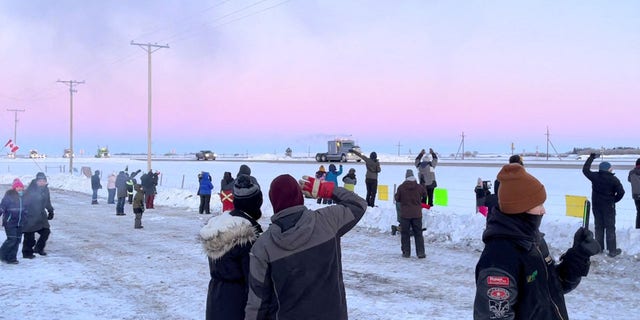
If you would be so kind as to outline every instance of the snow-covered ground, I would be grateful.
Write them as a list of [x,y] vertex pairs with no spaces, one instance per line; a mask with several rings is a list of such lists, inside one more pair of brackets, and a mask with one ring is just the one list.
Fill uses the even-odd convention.
[[[0,192],[4,191],[16,176],[28,183],[38,171],[47,171],[56,213],[48,246],[49,256],[29,260],[20,258],[20,265],[0,265],[0,302],[0,318],[55,319],[203,319],[208,279],[208,263],[195,236],[209,217],[197,214],[198,199],[195,195],[198,171],[208,171],[213,174],[215,191],[219,190],[219,181],[224,171],[229,171],[235,176],[242,162],[250,166],[266,194],[271,180],[279,174],[288,173],[296,177],[313,174],[319,168],[317,163],[294,162],[281,163],[279,157],[253,156],[247,161],[215,161],[201,162],[172,159],[153,162],[153,169],[161,171],[161,182],[156,199],[156,209],[146,210],[143,219],[144,230],[134,230],[130,205],[126,207],[127,216],[115,216],[115,206],[106,204],[106,175],[112,171],[146,169],[146,161],[118,158],[105,159],[79,158],[74,160],[74,167],[79,169],[84,166],[103,171],[100,205],[90,205],[90,180],[78,173],[67,175],[68,159],[0,159]],[[474,292],[474,266],[484,245],[480,240],[485,218],[475,213],[474,187],[477,179],[494,180],[504,157],[497,157],[493,166],[456,166],[454,161],[437,169],[438,186],[448,190],[449,205],[435,207],[426,216],[427,259],[400,259],[399,237],[390,235],[389,228],[395,221],[395,208],[392,201],[377,200],[377,208],[369,208],[359,225],[343,238],[343,268],[351,319],[471,319]],[[576,290],[566,296],[568,310],[572,319],[636,319],[639,302],[640,276],[637,271],[640,263],[640,230],[634,229],[635,208],[629,194],[618,205],[617,236],[623,254],[615,259],[600,255],[593,258],[591,273]],[[531,166],[528,170],[545,185],[548,196],[546,204],[547,212],[541,227],[556,258],[571,245],[573,233],[581,224],[581,219],[565,215],[565,195],[590,196],[590,184],[578,168],[540,168]],[[378,183],[389,186],[390,200],[394,184],[402,183],[406,169],[414,169],[410,158],[379,155],[383,163]],[[626,177],[634,158],[612,161],[626,191],[631,191]],[[360,163],[345,163],[344,171],[354,167],[359,181],[355,191],[364,195],[364,165]],[[266,197],[261,224],[266,228],[273,211]],[[212,197],[212,211],[218,212],[221,206],[218,198]],[[314,201],[307,200],[307,207],[319,207]],[[525,165],[535,160],[525,158]]]

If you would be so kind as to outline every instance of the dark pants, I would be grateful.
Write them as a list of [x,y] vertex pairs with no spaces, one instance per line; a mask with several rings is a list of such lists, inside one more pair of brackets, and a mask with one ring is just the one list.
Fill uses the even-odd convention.
[[[24,232],[24,238],[22,250],[23,256],[31,256],[35,252],[43,252],[50,234],[50,228],[43,228],[39,230],[34,232]],[[40,235],[36,243],[35,239],[35,233],[38,233]]]
[[116,214],[122,214],[124,213],[124,209],[126,198],[127,197],[118,197],[117,199],[116,210]]
[[606,241],[606,250],[613,251],[617,249],[616,243],[615,224],[616,219],[615,204],[594,204],[593,209],[595,229],[595,239],[603,250],[605,250],[605,239]]
[[115,198],[116,190],[115,188],[113,189],[107,189],[108,191],[108,204],[114,204],[115,202]]
[[365,179],[366,191],[366,199],[368,206],[373,207],[375,206],[375,200],[377,192],[377,187],[378,183],[377,179],[373,179],[367,178]]
[[427,197],[422,199],[422,202],[428,204],[431,208],[433,205],[434,197],[435,183],[430,184],[432,185],[424,185],[426,189],[427,193]]
[[410,256],[411,252],[410,235],[411,230],[413,231],[413,235],[415,240],[416,252],[417,256],[424,256],[425,254],[424,239],[422,231],[422,218],[400,218],[401,236],[401,249],[404,256]]
[[0,248],[0,260],[9,262],[17,260],[17,254],[20,243],[22,238],[22,234],[21,227],[16,226],[14,227],[5,227],[6,239]]
[[98,189],[92,189],[93,193],[92,191],[92,202],[97,202],[98,196]]
[[640,229],[640,199],[635,199],[637,200],[634,200],[636,208],[636,229]]
[[143,227],[141,221],[141,217],[142,219],[143,212],[142,208],[134,208],[133,210],[135,215],[134,224],[134,228],[138,229]]
[[201,193],[200,198],[199,213],[202,214],[203,212],[207,214],[210,214],[210,204],[211,194],[202,195]]
[[145,208],[150,209],[154,209],[154,201],[155,195],[154,193],[146,194],[145,192]]

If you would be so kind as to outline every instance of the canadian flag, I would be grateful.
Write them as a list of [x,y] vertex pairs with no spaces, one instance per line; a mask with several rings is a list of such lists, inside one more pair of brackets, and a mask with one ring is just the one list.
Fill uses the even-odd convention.
[[14,144],[12,139],[9,139],[5,145],[3,146],[9,148],[10,152],[15,153],[19,148],[19,146],[15,145]]

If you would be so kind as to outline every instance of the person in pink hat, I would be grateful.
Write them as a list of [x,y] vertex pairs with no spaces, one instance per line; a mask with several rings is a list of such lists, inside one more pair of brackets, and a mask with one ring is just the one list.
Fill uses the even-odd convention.
[[26,220],[25,205],[23,200],[24,186],[20,179],[16,177],[12,184],[12,188],[7,190],[3,198],[0,203],[0,213],[2,216],[2,222],[5,229],[6,239],[0,248],[0,261],[10,264],[18,264],[17,255],[18,249],[22,236],[22,228]]

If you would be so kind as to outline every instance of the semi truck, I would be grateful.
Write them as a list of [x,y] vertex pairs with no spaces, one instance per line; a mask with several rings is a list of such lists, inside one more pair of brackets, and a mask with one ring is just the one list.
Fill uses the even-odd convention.
[[362,160],[354,154],[348,151],[354,149],[361,153],[360,147],[355,144],[354,140],[344,139],[335,139],[328,141],[327,147],[328,145],[328,152],[320,153],[316,154],[315,158],[317,162],[326,162],[333,161],[346,162],[350,160],[359,162]]

